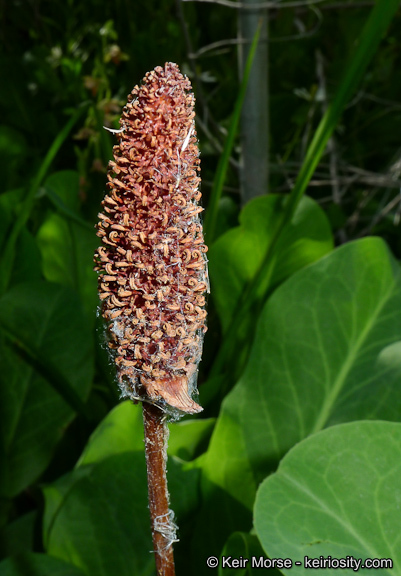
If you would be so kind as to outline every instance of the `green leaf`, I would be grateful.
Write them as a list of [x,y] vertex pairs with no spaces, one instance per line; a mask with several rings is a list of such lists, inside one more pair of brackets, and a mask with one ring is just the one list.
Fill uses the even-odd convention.
[[[260,487],[255,504],[255,529],[267,554],[273,558],[286,557],[301,562],[302,566],[282,571],[286,574],[310,574],[310,569],[304,567],[304,557],[312,558],[329,557],[341,559],[351,556],[357,559],[376,558],[392,558],[395,570],[388,569],[372,570],[375,574],[398,574],[401,563],[401,553],[399,545],[399,531],[401,496],[400,478],[401,472],[401,425],[397,423],[381,422],[355,422],[336,426],[312,436],[295,446],[283,459],[277,472],[266,479]],[[330,575],[338,574],[339,570],[321,568],[321,572]],[[356,572],[352,569],[343,569],[340,574],[350,575]]]
[[83,402],[89,393],[93,375],[93,349],[92,336],[76,296],[64,288],[43,282],[19,284],[0,299],[0,326],[4,332],[0,341],[2,364],[0,375],[0,426],[2,441],[1,492],[10,497],[17,494],[32,483],[43,471],[50,461],[54,448],[74,414],[74,408],[86,414]]
[[0,557],[3,558],[15,555],[33,550],[34,544],[34,531],[38,516],[36,509],[19,517],[3,528],[0,533]]
[[252,472],[255,477],[253,486],[275,467],[282,455],[297,442],[327,426],[356,419],[381,419],[398,421],[400,417],[401,392],[401,273],[399,265],[391,255],[383,241],[376,238],[368,238],[345,245],[313,264],[296,273],[277,289],[263,309],[249,361],[243,376],[224,401],[205,461],[205,472],[209,480],[228,491],[232,496],[249,505],[254,493],[248,478]]
[[[241,532],[234,532],[229,537],[223,549],[220,559],[218,572],[219,576],[235,576],[239,575],[246,576],[251,576],[260,574],[260,569],[253,565],[252,558],[258,559],[265,555],[257,537],[253,534]],[[269,575],[277,576],[281,573],[272,567],[269,571]],[[226,559],[231,559],[227,565],[223,566],[223,556]],[[233,559],[240,561],[237,568],[234,568]],[[231,563],[231,568],[228,567]]]
[[111,456],[92,466],[85,466],[90,471],[75,482],[66,495],[56,514],[48,537],[47,548],[48,553],[78,566],[87,574],[113,575],[151,574],[154,563],[153,555],[148,553],[152,548],[147,502],[147,487],[144,454],[139,452],[127,452]]
[[[44,488],[46,502],[43,526],[43,538],[46,549],[56,556],[75,563],[89,573],[110,575],[127,573],[146,574],[153,572],[154,558],[147,553],[151,548],[142,419],[142,406],[125,401],[114,408],[99,425],[91,437],[74,471]],[[196,463],[184,462],[170,454],[167,465],[171,504],[180,525],[184,528],[193,522],[192,516],[199,504],[199,486],[200,470]],[[195,450],[208,434],[213,421],[200,421],[194,420],[170,425],[172,441],[169,452],[192,456]],[[75,518],[81,518],[78,526]],[[186,553],[185,545],[182,554]],[[107,546],[100,543],[107,542]]]
[[230,401],[225,401],[217,422],[208,450],[202,460],[202,473],[203,491],[206,497],[218,487],[222,489],[226,494],[239,502],[248,509],[252,509],[257,486],[247,452],[241,427],[241,422],[237,412],[237,404],[231,405]]
[[206,419],[186,420],[182,422],[177,422],[169,425],[169,438],[167,451],[169,456],[176,456],[183,460],[188,461],[192,459],[196,453],[208,440],[215,424],[215,418]]
[[51,484],[45,485],[43,489],[45,500],[45,507],[43,515],[42,533],[43,539],[43,547],[48,550],[49,538],[55,520],[59,511],[64,504],[64,501],[73,487],[80,479],[84,478],[92,472],[92,466],[83,466],[78,468],[77,468],[72,472],[61,477]]
[[[249,576],[250,572],[248,569],[249,559],[249,549],[247,539],[247,534],[239,532],[235,532],[228,539],[223,549],[220,559],[218,572],[218,576]],[[231,558],[237,559],[242,558],[248,559],[248,562],[243,562],[238,564],[237,567],[233,567],[229,564],[224,567],[224,558]]]
[[[253,199],[244,208],[240,216],[240,225],[220,237],[210,249],[210,270],[213,296],[224,332],[229,327],[244,288],[254,277],[262,261],[272,237],[277,221],[282,213],[283,197],[278,195],[270,195]],[[275,265],[268,279],[261,286],[262,293],[276,286],[293,273],[328,253],[334,247],[329,224],[323,210],[311,199],[306,197],[302,201],[293,217],[291,224],[285,230],[276,249]]]
[[[135,405],[130,401],[125,401],[116,406],[99,425],[91,436],[77,465],[78,467],[100,461],[109,456],[128,451],[144,451],[144,437],[142,415],[142,404]],[[214,425],[215,419],[198,419],[169,424],[168,456],[177,456],[183,460],[190,460],[199,446],[209,438]]]
[[236,201],[230,196],[225,195],[221,197],[218,204],[216,226],[216,230],[218,230],[218,234],[219,236],[223,234],[238,224],[239,213],[240,211],[239,207]]
[[60,560],[44,554],[36,554],[30,553],[9,558],[0,563],[0,576],[84,576],[84,572],[75,567]]
[[[217,407],[218,397],[221,392],[226,380],[225,376],[219,374],[215,376],[209,376],[206,381],[202,382],[202,384],[199,389],[199,402],[202,407],[205,407],[213,404]],[[206,354],[208,352],[205,350]]]
[[8,237],[2,260],[0,264],[1,271],[0,280],[0,293],[3,293],[6,289],[10,280],[11,273],[14,263],[16,242],[30,215],[34,204],[36,195],[40,185],[45,177],[53,161],[73,127],[87,107],[87,103],[78,108],[62,129],[57,135],[50,147],[27,193],[18,216],[15,221]]
[[77,173],[72,171],[65,171],[54,174],[48,178],[45,184],[45,190],[62,214],[52,214],[44,221],[37,234],[37,241],[42,255],[44,276],[48,280],[72,287],[80,294],[85,307],[91,318],[98,303],[96,275],[93,270],[93,254],[99,242],[94,227],[81,219],[78,212],[79,178]]
[[35,240],[31,233],[24,227],[16,243],[16,257],[13,266],[10,282],[12,286],[29,281],[41,280],[43,278],[41,268],[41,255]]
[[72,170],[66,170],[51,174],[43,186],[43,190],[56,208],[65,218],[78,224],[85,229],[94,232],[94,226],[85,220],[80,215],[80,194],[79,173]]
[[[29,150],[27,142],[23,132],[18,131],[13,127],[5,125],[0,125],[0,172],[2,175],[2,188],[6,190],[18,184],[21,180],[21,159],[26,157]],[[2,121],[6,120],[6,115],[3,115]]]
[[196,575],[201,576],[209,574],[211,570],[207,567],[206,560],[209,556],[220,557],[225,544],[230,535],[235,531],[249,531],[252,526],[252,511],[245,507],[236,499],[230,496],[225,490],[215,486],[212,482],[208,482],[206,478],[201,478],[201,505],[194,518],[195,523],[190,552],[192,565],[196,566]]
[[53,173],[47,178],[43,186],[45,192],[61,209],[66,210],[75,215],[79,214],[80,201],[79,194],[79,173],[72,170],[66,170]]
[[99,242],[94,231],[87,230],[78,224],[68,221],[56,214],[52,214],[42,225],[37,236],[37,241],[42,257],[42,266],[44,277],[49,281],[73,287],[80,295],[89,318],[94,318],[94,312],[98,304],[97,283],[97,277],[93,270],[93,254]]
[[196,461],[201,470],[201,490],[202,506],[197,515],[192,550],[192,561],[198,568],[200,574],[209,574],[205,561],[208,556],[213,555],[219,557],[227,539],[233,531],[249,531],[251,527],[251,512],[257,487],[244,444],[239,421],[234,414],[226,411],[220,415],[212,437],[212,444],[214,437],[218,438],[220,454],[216,450],[210,449]]
[[[202,420],[198,419],[169,424],[169,440],[167,450],[169,458],[169,468],[172,467],[175,471],[169,473],[169,486],[172,493],[172,500],[174,511],[178,514],[186,514],[195,504],[196,498],[193,487],[198,481],[199,472],[196,466],[185,465],[181,460],[189,460],[194,456],[195,452],[208,438],[214,425],[214,419]],[[134,404],[130,401],[125,401],[116,406],[104,419],[92,434],[76,467],[82,470],[89,464],[98,463],[113,455],[129,452],[141,451],[144,459],[144,436],[141,404]],[[52,501],[60,503],[60,498],[71,485],[63,483],[54,487],[56,491],[52,496]],[[55,509],[49,515],[46,523],[49,527]],[[183,487],[181,468],[185,472],[186,484]],[[175,455],[178,459],[171,459]],[[46,491],[51,489],[46,487]]]
[[7,242],[8,234],[9,234],[19,205],[23,197],[24,189],[17,189],[4,192],[0,195],[0,247],[2,252]]
[[[40,253],[35,241],[33,237],[27,228],[23,228],[19,237],[16,243],[16,255],[11,272],[10,284],[13,285],[31,280],[36,280],[42,278],[41,268]],[[23,190],[19,189],[6,192],[0,195],[0,250],[2,251],[7,241],[9,233],[16,218],[23,194]]]
[[[154,556],[149,553],[152,548],[149,514],[147,503],[147,487],[145,457],[143,451],[116,453],[90,465],[81,466],[71,474],[45,489],[46,509],[44,527],[44,540],[48,553],[75,564],[89,574],[100,574],[104,576],[147,575],[154,572]],[[180,522],[191,516],[198,503],[199,470],[173,459],[168,460],[168,473],[172,507]]]
[[[171,507],[174,512],[181,534],[181,528],[184,528],[183,524],[189,522],[192,526],[195,513],[198,511],[200,503],[199,493],[200,477],[200,471],[195,463],[181,461],[178,457],[168,457],[167,468],[168,488],[170,493],[171,503]],[[186,550],[181,549],[181,553],[186,554]]]
[[100,461],[112,455],[129,451],[144,451],[144,439],[142,415],[142,408],[141,404],[134,405],[131,401],[126,401],[121,403],[108,413],[104,419],[98,426],[91,436],[76,466],[81,467],[85,465]]

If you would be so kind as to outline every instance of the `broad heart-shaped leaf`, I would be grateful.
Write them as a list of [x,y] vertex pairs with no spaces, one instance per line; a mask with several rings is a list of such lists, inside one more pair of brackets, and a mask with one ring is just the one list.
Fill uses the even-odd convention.
[[[304,567],[304,557],[346,559],[351,556],[357,559],[376,558],[393,559],[394,570],[382,568],[370,571],[375,574],[401,574],[400,523],[401,495],[401,424],[380,421],[372,422],[361,421],[334,426],[308,438],[296,446],[284,457],[276,473],[268,477],[259,488],[254,509],[256,532],[267,554],[272,558],[287,558],[301,562],[301,566],[282,570],[285,574],[310,575],[310,569]],[[333,576],[339,572],[347,576],[355,573],[348,564],[349,569],[321,568],[321,573]]]
[[[250,280],[254,277],[264,258],[283,209],[283,197],[278,195],[269,195],[253,199],[244,208],[240,216],[240,226],[230,230],[221,237],[210,247],[209,264],[213,290],[213,296],[224,332],[228,328],[242,292]],[[261,287],[263,294],[269,287],[274,287],[296,271],[313,262],[332,250],[333,244],[329,223],[322,209],[311,198],[303,197],[292,219],[291,223],[286,229],[277,245],[275,263],[270,277]]]
[[0,563],[0,576],[84,576],[84,572],[74,566],[63,561],[44,554],[35,554],[31,553],[9,558]]
[[[381,419],[397,421],[401,419],[401,270],[384,242],[377,238],[367,238],[343,246],[315,263],[295,274],[276,290],[263,309],[251,354],[245,373],[225,401],[209,448],[208,459],[218,464],[218,453],[223,467],[227,457],[232,461],[232,446],[227,450],[225,426],[219,424],[225,420],[236,423],[238,433],[237,446],[244,445],[245,453],[237,456],[250,462],[257,479],[262,479],[289,448],[308,435],[327,426],[356,419]],[[223,472],[215,467],[208,469],[210,479],[222,477]]]
[[[1,442],[0,491],[4,496],[12,497],[36,480],[49,463],[55,446],[74,415],[69,399],[76,399],[79,406],[88,395],[93,375],[93,348],[92,335],[76,295],[65,288],[42,281],[17,285],[0,299],[0,328],[4,330],[0,335],[0,341],[2,364],[0,374],[0,420]],[[24,356],[17,354],[11,342],[15,342],[18,347],[27,352],[32,362],[27,362]]]
[[[248,529],[241,520],[228,513],[225,498],[249,508],[252,504],[258,482],[277,466],[279,460],[289,448],[310,434],[330,425],[356,419],[401,420],[401,277],[399,265],[391,255],[383,241],[376,238],[367,238],[341,247],[315,263],[297,272],[276,290],[263,309],[249,361],[243,376],[224,401],[208,450],[202,462],[202,483],[204,500],[214,502],[213,514],[220,527],[216,538],[226,539],[232,531]],[[230,527],[224,535],[224,524]]]

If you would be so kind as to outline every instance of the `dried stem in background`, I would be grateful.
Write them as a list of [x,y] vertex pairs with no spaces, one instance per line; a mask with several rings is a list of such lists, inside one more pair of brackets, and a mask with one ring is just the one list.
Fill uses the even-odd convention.
[[[329,154],[330,175],[332,183],[332,193],[333,203],[339,206],[341,205],[341,199],[343,194],[340,189],[338,173],[338,165],[339,163],[336,140],[334,134],[329,139],[327,145],[327,151]],[[328,99],[323,55],[320,50],[316,50],[316,67],[317,75],[322,96],[322,104],[323,114],[326,114],[329,104]],[[344,244],[347,240],[347,236],[344,228],[340,228],[337,233],[339,241]]]
[[[241,79],[243,77],[250,48],[250,43],[254,37],[259,26],[261,27],[260,40],[256,48],[241,112],[241,165],[240,169],[241,199],[243,205],[256,196],[267,194],[269,183],[269,133],[268,100],[269,96],[268,85],[268,10],[256,7],[252,10],[241,10],[239,14],[239,27],[240,40],[247,42],[239,45],[239,66]],[[244,7],[249,2],[245,0]]]

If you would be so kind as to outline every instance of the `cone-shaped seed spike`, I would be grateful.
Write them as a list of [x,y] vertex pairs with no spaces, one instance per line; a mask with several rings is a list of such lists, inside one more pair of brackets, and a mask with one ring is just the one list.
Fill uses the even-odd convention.
[[197,413],[203,409],[191,399],[191,395],[196,386],[197,368],[201,355],[206,316],[204,294],[208,287],[206,251],[199,214],[203,210],[197,203],[201,197],[199,190],[199,156],[194,120],[194,98],[189,80],[183,77],[176,64],[168,63],[146,74],[140,87],[136,86],[129,96],[120,121],[121,129],[117,134],[119,142],[113,149],[114,159],[108,166],[108,193],[102,202],[103,212],[99,214],[98,234],[103,244],[95,253],[95,268],[99,276],[99,294],[102,301],[102,313],[108,324],[111,338],[109,344],[115,355],[120,387],[124,396],[151,402],[163,408],[170,406],[184,412]]

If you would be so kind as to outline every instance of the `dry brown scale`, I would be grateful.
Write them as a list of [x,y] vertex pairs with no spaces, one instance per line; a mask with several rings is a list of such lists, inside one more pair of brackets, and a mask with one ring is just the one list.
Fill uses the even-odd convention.
[[204,294],[208,287],[206,251],[199,214],[203,209],[197,204],[202,196],[198,189],[200,164],[194,120],[194,98],[189,80],[183,77],[176,64],[169,63],[146,74],[141,87],[136,86],[129,96],[120,121],[121,129],[117,135],[119,142],[113,149],[114,160],[109,163],[107,193],[102,203],[104,212],[99,214],[98,235],[104,244],[95,253],[103,315],[108,322],[111,338],[109,345],[114,352],[122,394],[133,399],[147,400],[162,407],[170,406],[184,412],[195,413],[203,409],[190,398],[196,386],[197,368],[201,355],[206,316]]

